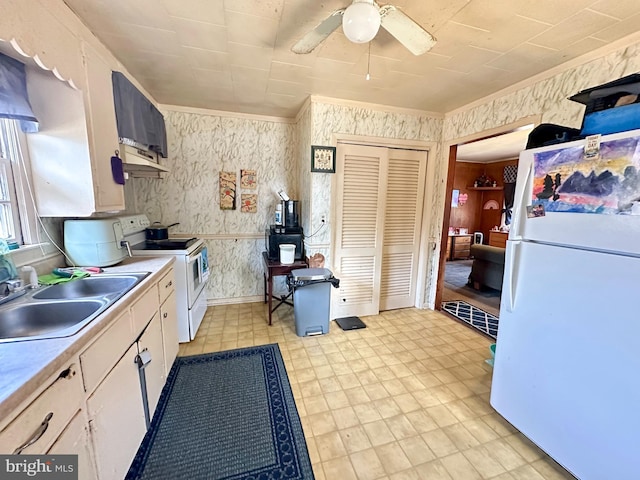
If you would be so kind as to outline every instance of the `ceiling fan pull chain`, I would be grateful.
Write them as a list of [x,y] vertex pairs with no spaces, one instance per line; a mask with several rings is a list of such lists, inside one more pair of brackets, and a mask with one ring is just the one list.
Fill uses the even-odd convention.
[[371,42],[372,41],[368,42],[368,55],[367,68],[367,72],[366,77],[365,77],[367,81],[370,80],[370,56],[371,46]]

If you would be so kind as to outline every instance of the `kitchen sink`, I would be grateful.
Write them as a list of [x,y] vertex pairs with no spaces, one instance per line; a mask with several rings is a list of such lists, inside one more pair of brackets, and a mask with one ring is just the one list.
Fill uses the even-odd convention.
[[32,298],[45,300],[58,299],[71,299],[109,295],[121,293],[127,291],[140,281],[147,274],[129,274],[127,275],[107,275],[93,276],[47,287],[41,289],[34,294]]
[[[82,327],[81,323],[92,319],[95,313],[105,306],[106,300],[82,300],[81,301],[26,303],[2,309],[0,313],[0,339],[15,339],[25,337],[35,337],[42,338],[53,332],[61,333],[78,326],[77,331]],[[55,336],[67,336],[59,334]]]
[[27,291],[27,293],[0,305],[0,343],[9,342],[67,337],[75,334],[97,317],[146,277],[150,272],[118,274],[100,274],[74,280],[64,283]]

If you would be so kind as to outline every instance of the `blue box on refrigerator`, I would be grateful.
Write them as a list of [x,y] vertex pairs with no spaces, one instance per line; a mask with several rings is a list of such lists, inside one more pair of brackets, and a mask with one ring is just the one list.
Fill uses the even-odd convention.
[[603,135],[638,129],[640,129],[640,74],[636,73],[598,86],[583,90],[572,96],[568,99],[586,105],[580,134],[583,136],[599,134]]
[[585,115],[581,132],[581,135],[608,134],[616,133],[629,130],[640,129],[640,102],[627,105],[590,113]]

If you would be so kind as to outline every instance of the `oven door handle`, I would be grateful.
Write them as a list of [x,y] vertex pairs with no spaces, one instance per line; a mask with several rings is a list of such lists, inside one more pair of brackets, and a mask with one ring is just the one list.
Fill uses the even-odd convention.
[[190,266],[194,262],[199,262],[198,267],[198,279],[199,283],[203,283],[209,278],[208,271],[208,259],[203,257],[207,254],[207,245],[201,245],[197,250],[188,257],[188,265]]
[[200,257],[202,253],[202,252],[206,247],[205,245],[201,245],[199,248],[189,255],[189,263],[191,263],[191,261],[196,259]]
[[204,247],[202,247],[189,256],[188,264],[189,266],[196,262],[200,262],[200,264],[198,268],[198,280],[200,284],[203,280],[202,263],[202,251]]
[[189,255],[189,265],[191,265],[195,262],[199,262],[198,267],[198,283],[203,283],[206,279],[204,270],[203,265],[204,261],[202,259],[202,254],[205,248],[204,246],[198,249],[197,253]]

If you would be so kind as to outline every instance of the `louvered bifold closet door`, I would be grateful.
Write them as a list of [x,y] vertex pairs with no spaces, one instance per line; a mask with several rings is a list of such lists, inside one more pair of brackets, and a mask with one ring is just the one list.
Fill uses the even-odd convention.
[[389,149],[388,172],[386,190],[386,201],[382,263],[380,301],[380,311],[415,306],[415,300],[422,214],[427,158],[427,152],[421,151]]
[[337,153],[337,185],[335,253],[334,265],[337,269],[336,275],[340,280],[338,300],[334,305],[334,318],[356,315],[361,316],[374,315],[379,312],[381,259],[382,255],[382,238],[385,201],[385,189],[387,170],[387,149],[382,148],[354,145],[339,145]]

